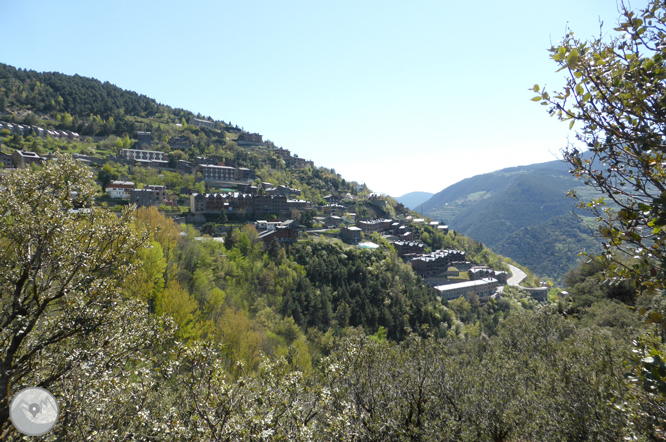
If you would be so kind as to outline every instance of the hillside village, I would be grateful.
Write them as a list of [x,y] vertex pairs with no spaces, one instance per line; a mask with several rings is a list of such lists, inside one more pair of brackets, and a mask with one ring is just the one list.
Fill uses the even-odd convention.
[[[5,25],[7,60],[70,72],[103,73],[109,80],[0,65],[0,441],[40,440],[417,441],[666,441],[666,107],[666,3],[650,0],[642,10],[623,2],[576,16],[575,34],[560,16],[524,3],[512,27],[501,5],[484,11],[474,33],[503,49],[494,53],[505,61],[511,41],[539,41],[545,71],[526,45],[512,45],[520,55],[517,69],[537,76],[518,90],[501,86],[490,96],[465,69],[453,71],[429,55],[468,30],[468,23],[440,26],[445,17],[479,16],[474,5],[363,6],[326,3],[323,8],[298,5],[235,5],[133,9],[112,4],[82,12],[78,5],[16,5]],[[264,135],[118,87],[110,82],[140,86],[164,99],[261,125],[336,164],[392,191],[435,185],[495,166],[517,164],[553,143],[563,147],[562,161],[515,166],[461,180],[420,203],[379,193],[268,140]],[[526,88],[534,105],[570,129],[568,141],[525,112]],[[509,110],[528,130],[492,130],[497,106]],[[472,40],[453,58],[469,67],[478,52]],[[480,127],[494,134],[491,144],[468,136]],[[614,10],[621,13],[610,31],[598,27]],[[115,32],[119,22],[132,31],[129,40]],[[63,19],[96,25],[63,28]],[[546,31],[563,27],[566,35],[549,39]],[[393,69],[399,49],[411,58]],[[573,211],[566,195],[575,197],[579,211]]]
[[[170,189],[165,184],[148,184],[140,186],[130,180],[109,180],[103,189],[107,196],[98,200],[113,209],[129,203],[146,207],[155,206],[170,214],[176,222],[194,224],[208,234],[217,236],[229,231],[235,221],[253,224],[266,248],[274,241],[282,245],[293,243],[306,236],[322,236],[336,238],[349,245],[361,248],[378,248],[378,244],[369,240],[380,239],[393,246],[400,258],[411,264],[414,272],[422,277],[425,284],[435,288],[444,300],[452,300],[473,293],[482,301],[501,295],[509,275],[506,271],[470,262],[463,251],[454,249],[431,250],[414,232],[414,225],[427,226],[431,231],[449,234],[449,227],[438,222],[415,217],[403,208],[389,218],[392,206],[385,196],[376,193],[356,194],[330,194],[323,197],[324,203],[320,205],[302,198],[303,192],[299,189],[262,181],[256,170],[238,166],[222,157],[195,156],[190,159],[171,160],[166,152],[155,149],[155,140],[149,131],[137,131],[133,147],[119,149],[117,154],[101,157],[74,153],[77,160],[88,165],[97,173],[109,163],[127,166],[129,170],[144,168],[155,170],[160,177],[165,172],[194,176],[199,188]],[[261,134],[240,132],[235,141],[241,148],[252,152],[262,148],[278,155],[286,169],[314,168],[314,162],[300,158],[289,151],[264,140]],[[0,121],[0,131],[6,136],[53,138],[75,142],[82,138],[77,132],[46,129],[38,126],[15,124]],[[13,168],[23,168],[49,160],[54,154],[41,156],[34,152],[15,150],[0,153],[0,162],[4,164],[6,173]],[[191,148],[188,137],[176,135],[167,140],[169,147],[179,149]],[[215,130],[215,123],[191,117],[189,125]],[[532,296],[545,302],[548,287],[532,289]],[[364,216],[356,215],[354,207],[363,207]],[[362,190],[365,186],[356,185],[356,190]]]

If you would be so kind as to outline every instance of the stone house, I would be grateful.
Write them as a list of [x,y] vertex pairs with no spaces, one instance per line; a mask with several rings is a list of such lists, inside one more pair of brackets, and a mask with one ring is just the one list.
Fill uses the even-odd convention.
[[33,164],[42,165],[45,159],[33,152],[30,152],[17,150],[13,152],[12,157],[14,167],[22,169],[29,165]]
[[342,226],[343,220],[340,216],[330,215],[324,218],[324,225],[329,228],[335,228],[340,227],[341,224]]
[[152,138],[152,134],[149,132],[138,131],[137,134],[138,143],[136,144],[139,146],[148,145],[152,144],[153,139]]
[[393,243],[394,248],[395,248],[399,256],[422,255],[425,248],[425,244],[419,241],[404,241],[398,240]]
[[424,277],[432,276],[446,271],[452,262],[463,260],[465,256],[465,252],[463,251],[452,249],[446,250],[438,250],[429,254],[419,256],[412,258],[411,263],[414,272]]
[[349,244],[356,244],[362,240],[362,230],[358,227],[353,226],[349,227],[345,227],[341,228],[339,234],[342,241]]
[[166,186],[160,185],[150,185],[145,187],[142,189],[133,189],[130,193],[130,202],[135,204],[138,206],[158,206],[162,204],[168,205],[171,203],[167,201],[167,191]]
[[201,164],[196,167],[198,172],[202,173],[204,181],[234,181],[236,177],[236,169],[232,167],[224,166],[220,166]]
[[211,129],[215,129],[215,123],[207,120],[204,120],[195,118],[191,118],[189,122],[189,124],[197,127],[206,127]]

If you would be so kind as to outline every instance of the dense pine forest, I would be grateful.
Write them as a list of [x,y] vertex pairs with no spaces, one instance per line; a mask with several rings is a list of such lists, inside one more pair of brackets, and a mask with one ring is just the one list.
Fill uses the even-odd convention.
[[[105,158],[137,144],[136,131],[151,131],[157,148],[173,163],[206,155],[256,171],[256,184],[266,181],[300,189],[315,208],[293,214],[302,225],[313,227],[327,195],[342,198],[361,220],[388,216],[405,219],[413,214],[389,198],[383,206],[368,202],[369,190],[324,167],[291,168],[272,149],[248,149],[237,142],[243,129],[158,103],[149,98],[90,78],[36,72],[0,65],[0,120],[78,132],[78,141],[1,133],[2,153],[24,150],[53,158],[41,165],[2,171],[0,192],[0,439],[24,440],[9,419],[10,400],[20,390],[31,385],[46,388],[56,396],[61,410],[58,424],[40,440],[473,441],[666,441],[666,307],[665,208],[663,188],[663,135],[638,124],[647,111],[626,97],[638,94],[630,78],[637,62],[660,83],[664,81],[662,48],[652,56],[613,58],[627,43],[583,42],[567,37],[552,52],[552,57],[591,93],[570,85],[568,92],[580,95],[575,108],[567,107],[564,93],[552,97],[535,85],[533,90],[559,118],[579,121],[591,151],[611,164],[607,173],[623,173],[618,161],[636,161],[628,180],[651,197],[627,193],[606,211],[602,199],[580,206],[591,211],[603,241],[601,252],[566,272],[561,287],[550,284],[547,301],[538,301],[520,286],[505,286],[500,296],[482,299],[471,293],[449,301],[423,280],[390,242],[377,233],[365,237],[379,247],[367,250],[340,241],[334,230],[318,234],[314,228],[292,244],[265,243],[247,217],[206,216],[203,226],[174,221],[187,216],[186,193],[212,191],[196,174],[169,172],[108,161],[101,168],[75,158]],[[424,250],[458,249],[473,263],[504,271],[516,264],[468,237],[418,222],[411,231],[424,245]],[[104,185],[116,179],[130,179],[141,185],[166,184],[178,204],[171,207],[139,207],[104,199]],[[655,45],[663,40],[666,10],[655,1],[640,14],[625,10],[624,30]],[[631,127],[604,128],[584,103],[603,99],[606,86],[625,99]],[[586,185],[611,198],[624,191],[614,177],[606,179],[571,150],[566,158]],[[616,80],[605,86],[593,72],[603,58]],[[183,136],[189,148],[172,148],[170,139]],[[529,272],[524,286],[543,286],[538,277]],[[194,127],[191,118],[210,120],[214,127]],[[599,138],[599,130],[624,138]],[[627,144],[639,132],[640,144]],[[663,111],[651,109],[658,121]]]

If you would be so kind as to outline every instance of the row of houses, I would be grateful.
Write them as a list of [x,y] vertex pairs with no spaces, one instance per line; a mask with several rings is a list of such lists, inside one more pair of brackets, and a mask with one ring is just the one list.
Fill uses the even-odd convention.
[[378,219],[374,220],[355,220],[355,226],[347,227],[343,227],[340,232],[341,239],[346,243],[355,244],[361,241],[361,233],[367,235],[371,235],[375,232],[382,235],[392,235],[397,236],[399,241],[410,241],[414,240],[414,234],[410,231],[408,227],[403,225],[399,222],[391,219]]
[[465,252],[460,250],[452,249],[446,250],[438,250],[429,254],[425,254],[412,258],[410,262],[415,273],[420,275],[424,278],[444,272],[450,267],[453,262],[465,260]]
[[290,199],[285,195],[274,195],[248,194],[237,192],[231,193],[215,193],[209,194],[193,193],[190,197],[190,211],[193,213],[219,213],[223,211],[228,212],[247,214],[249,215],[267,213],[288,213],[292,210],[299,210],[299,211],[311,209],[312,205],[308,201]]
[[37,136],[45,139],[48,136],[55,139],[64,139],[79,140],[80,137],[78,133],[70,131],[50,129],[47,129],[32,125],[23,125],[14,123],[0,122],[0,131],[4,130],[8,130],[10,134],[13,134],[25,136]]
[[[203,157],[199,157],[193,162],[183,160],[179,160],[176,166],[176,171],[185,174],[194,174],[201,173],[204,181],[208,182],[217,181],[225,182],[232,181],[243,181],[248,182],[256,179],[256,173],[252,169],[241,167],[231,167],[218,164],[213,164],[215,160]],[[124,162],[129,163],[133,162],[144,166],[162,168],[167,168],[169,163],[166,154],[160,151],[156,151],[139,149],[122,149],[117,158]]]
[[286,166],[290,168],[299,168],[314,167],[314,162],[310,160],[306,160],[302,158],[299,158],[296,154],[292,155],[288,149],[278,148],[274,150],[280,158],[281,157],[284,161]]

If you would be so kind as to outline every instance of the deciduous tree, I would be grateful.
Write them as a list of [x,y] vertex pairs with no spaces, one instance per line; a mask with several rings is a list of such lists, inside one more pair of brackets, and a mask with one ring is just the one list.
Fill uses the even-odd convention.
[[120,280],[132,270],[131,259],[137,249],[143,246],[144,239],[136,235],[130,225],[132,216],[127,210],[120,218],[111,213],[95,207],[76,208],[93,198],[96,192],[90,171],[69,156],[58,155],[35,172],[29,169],[16,171],[2,180],[3,192],[0,202],[0,433],[7,429],[9,400],[29,379],[31,384],[48,388],[72,369],[78,363],[76,353],[67,358],[63,355],[37,377],[33,371],[46,357],[54,355],[54,350],[74,340],[94,334],[120,300],[117,288]]

